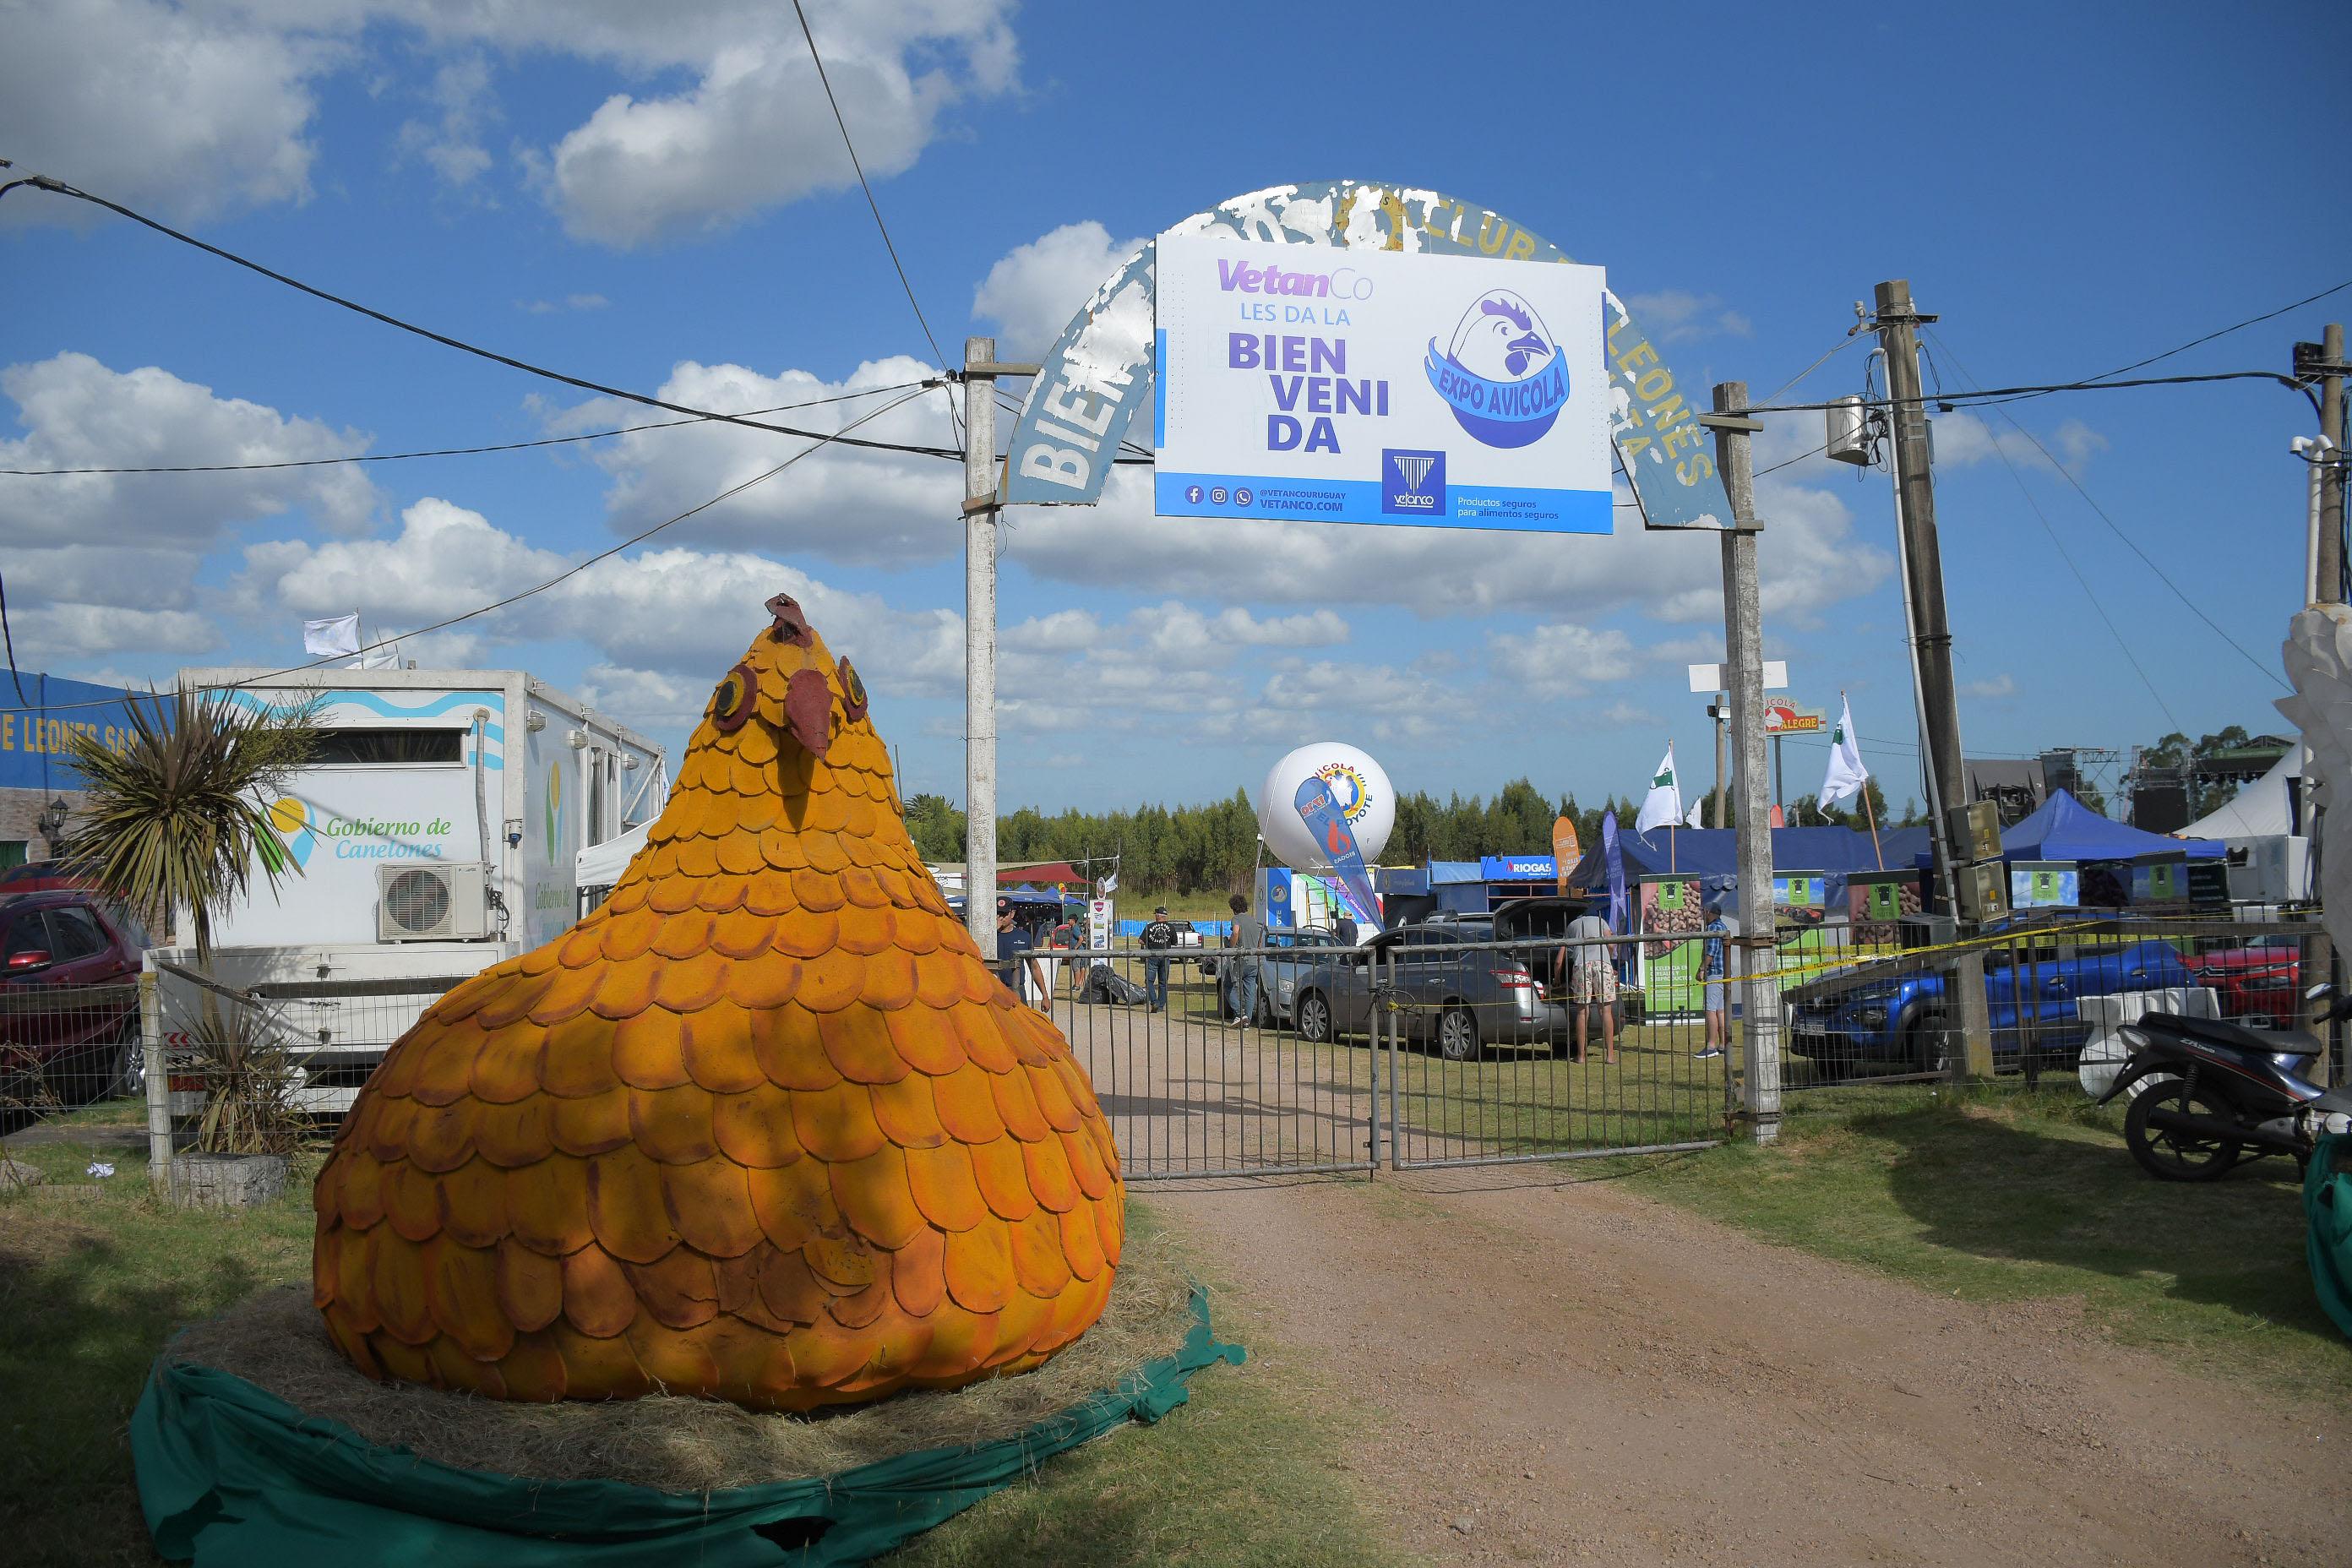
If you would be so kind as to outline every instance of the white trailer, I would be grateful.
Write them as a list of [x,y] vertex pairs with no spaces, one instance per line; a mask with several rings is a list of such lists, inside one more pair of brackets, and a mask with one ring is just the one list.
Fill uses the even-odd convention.
[[[278,1032],[309,1061],[314,1110],[341,1110],[381,1054],[443,990],[494,963],[556,938],[575,921],[578,854],[651,820],[667,802],[667,756],[648,740],[520,670],[332,670],[278,676],[243,668],[181,670],[180,687],[225,689],[240,706],[279,709],[316,698],[326,743],[281,796],[268,803],[273,828],[299,869],[271,890],[257,871],[250,894],[215,924],[215,975],[224,984],[268,996]],[[155,953],[164,1036],[198,1013],[193,988],[171,971],[192,966],[192,952],[168,949]]]

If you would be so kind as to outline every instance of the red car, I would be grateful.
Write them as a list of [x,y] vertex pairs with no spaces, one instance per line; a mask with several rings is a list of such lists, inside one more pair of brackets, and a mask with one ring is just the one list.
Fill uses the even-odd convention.
[[85,891],[45,891],[0,898],[0,1105],[21,1110],[47,1100],[67,1102],[142,1090],[144,1057],[140,1043],[137,984],[145,937],[135,922]]
[[2257,938],[2242,947],[2200,953],[2188,960],[2198,984],[2215,990],[2224,1018],[2249,1027],[2294,1028],[2300,1006],[2301,939],[2283,936]]

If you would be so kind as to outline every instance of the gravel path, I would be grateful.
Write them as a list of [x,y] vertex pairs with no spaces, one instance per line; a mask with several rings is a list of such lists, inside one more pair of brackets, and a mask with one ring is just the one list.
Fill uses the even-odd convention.
[[1524,1166],[1353,1179],[1155,1184],[1142,1194],[1186,1233],[1245,1300],[1277,1357],[1295,1357],[1373,1413],[1369,1426],[1352,1417],[1349,1467],[1397,1543],[1435,1561],[1459,1563],[2011,1564],[2340,1563],[2346,1561],[2348,1426],[2340,1412],[2289,1411],[2105,1342],[2062,1301],[1980,1308],[1754,1240],[1571,1171]]

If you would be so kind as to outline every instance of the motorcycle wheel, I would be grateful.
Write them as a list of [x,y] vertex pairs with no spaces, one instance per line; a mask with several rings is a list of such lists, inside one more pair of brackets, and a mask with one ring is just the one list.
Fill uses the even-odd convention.
[[2124,1128],[2126,1144],[2139,1165],[2157,1179],[2179,1182],[2215,1181],[2239,1162],[2243,1147],[2242,1142],[2150,1125],[2151,1112],[2160,1109],[2223,1119],[2234,1114],[2232,1107],[2207,1092],[2190,1089],[2184,1079],[2169,1079],[2151,1083],[2132,1100]]

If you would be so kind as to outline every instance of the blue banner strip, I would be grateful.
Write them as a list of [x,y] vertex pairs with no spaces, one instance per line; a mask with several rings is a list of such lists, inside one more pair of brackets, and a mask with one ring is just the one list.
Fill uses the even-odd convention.
[[1161,516],[1237,517],[1526,531],[1606,534],[1612,531],[1613,500],[1610,491],[1561,490],[1463,484],[1449,484],[1444,515],[1383,512],[1381,486],[1376,481],[1322,480],[1160,471],[1155,474],[1155,510]]

